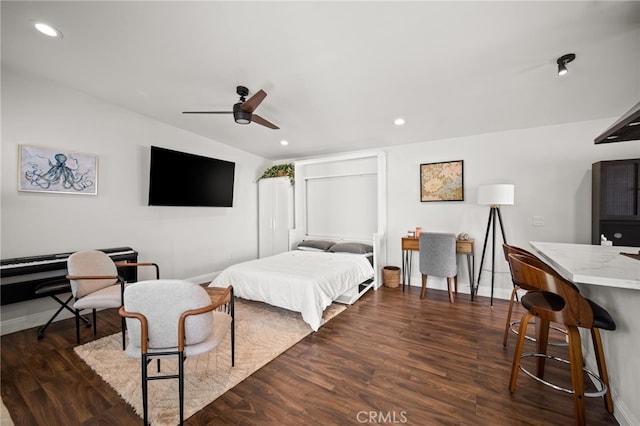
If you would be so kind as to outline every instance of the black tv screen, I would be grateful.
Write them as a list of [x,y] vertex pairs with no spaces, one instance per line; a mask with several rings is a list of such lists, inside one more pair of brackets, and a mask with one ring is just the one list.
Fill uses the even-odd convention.
[[233,198],[235,163],[227,161],[151,146],[150,165],[149,196],[149,206],[193,206],[216,207],[232,207]]

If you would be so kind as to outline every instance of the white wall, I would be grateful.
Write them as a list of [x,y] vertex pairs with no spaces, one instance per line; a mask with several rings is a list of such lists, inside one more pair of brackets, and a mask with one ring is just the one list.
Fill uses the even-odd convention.
[[[173,127],[50,82],[23,76],[2,68],[2,131],[1,258],[7,258],[70,251],[81,249],[129,246],[139,252],[139,260],[159,263],[162,278],[185,278],[209,274],[239,261],[257,257],[257,179],[269,162],[262,158]],[[234,208],[162,207],[147,207],[149,145],[153,145],[236,162]],[[98,196],[17,192],[18,144],[26,144],[94,154],[98,156]],[[24,326],[32,327],[42,320],[37,313],[55,308],[55,302],[45,299],[35,302],[25,302],[2,307],[3,333],[17,325],[11,323],[11,319],[20,318]]]
[[[467,233],[475,240],[477,278],[490,207],[477,204],[477,187],[482,184],[503,183],[515,183],[515,205],[501,207],[507,241],[512,244],[529,248],[528,241],[544,241],[582,243],[590,244],[591,198],[591,164],[597,161],[640,157],[640,141],[594,145],[593,139],[616,120],[608,119],[495,133],[386,148],[387,156],[388,213],[387,254],[388,264],[401,266],[400,238],[419,225],[425,231]],[[464,159],[464,202],[420,202],[419,164]],[[501,248],[502,238],[498,229],[496,236],[496,297],[508,298],[512,286]],[[479,294],[489,296],[491,279],[491,244],[489,243],[484,262]],[[468,276],[466,266],[459,267],[460,290],[468,291]],[[544,227],[532,227],[532,216],[544,216]],[[413,267],[412,285],[420,285],[419,271]],[[434,279],[428,285],[445,289],[444,282]]]
[[[257,194],[255,181],[270,163],[261,158],[175,128],[51,83],[20,76],[2,69],[2,173],[0,257],[4,258],[94,248],[128,245],[139,251],[141,259],[160,263],[163,278],[184,278],[208,274],[236,262],[257,257]],[[608,119],[442,140],[387,148],[387,265],[401,265],[400,239],[410,229],[420,226],[426,231],[466,232],[476,239],[476,260],[479,265],[489,207],[476,205],[477,185],[512,182],[516,187],[516,205],[501,208],[508,242],[526,248],[531,240],[583,243],[590,243],[591,165],[595,161],[640,157],[640,141],[595,145],[592,140],[618,117]],[[148,148],[151,144],[236,162],[236,186],[233,209],[146,207]],[[18,144],[40,145],[99,155],[99,176],[98,197],[17,192],[17,166]],[[452,160],[464,160],[465,202],[421,203],[419,194],[419,164]],[[31,327],[43,322],[41,313],[56,306],[44,300],[2,306],[2,333],[17,327]],[[498,247],[497,256],[496,297],[508,298],[511,286],[507,266]],[[490,274],[484,273],[479,294],[489,295]],[[532,216],[544,216],[545,227],[532,227]],[[468,283],[465,267],[460,269],[461,289]],[[419,285],[419,271],[414,267],[412,284]],[[628,353],[639,352],[637,341]],[[429,285],[444,287],[434,279]],[[487,256],[485,270],[491,264]]]
[[[640,157],[640,141],[595,145],[592,140],[615,121],[615,117],[609,119],[512,131],[387,148],[388,219],[387,246],[388,264],[401,266],[400,238],[418,225],[424,230],[440,232],[466,232],[475,239],[476,269],[479,264],[490,207],[477,205],[477,187],[482,184],[501,183],[515,183],[515,205],[501,207],[507,242],[530,250],[529,241],[546,241],[591,244],[591,164],[598,161]],[[630,333],[623,314],[617,316],[620,330],[604,334],[605,352],[614,363],[608,363],[616,419],[623,425],[638,424],[640,413],[634,400],[640,392],[640,384],[627,379],[629,372],[617,369],[615,361],[640,352],[640,339],[627,338],[624,343],[615,333]],[[464,202],[420,203],[419,164],[464,159]],[[507,299],[512,288],[508,267],[501,250],[502,238],[497,232],[495,297]],[[629,304],[592,286],[588,286],[598,302],[613,313],[618,309],[634,309]],[[490,295],[491,248],[488,244],[479,293],[484,296]],[[459,263],[459,290],[469,290],[466,265]],[[429,279],[429,287],[445,289],[445,282],[434,277]],[[420,285],[419,272],[414,258],[412,285]],[[532,216],[544,216],[544,227],[532,227]],[[591,339],[587,337],[582,344],[588,354]],[[591,369],[594,364],[591,355],[588,361]]]

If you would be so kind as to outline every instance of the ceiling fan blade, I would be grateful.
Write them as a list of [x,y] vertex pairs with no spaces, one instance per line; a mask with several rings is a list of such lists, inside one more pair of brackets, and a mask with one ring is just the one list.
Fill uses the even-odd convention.
[[181,113],[186,114],[233,114],[233,112],[231,111],[184,111]]
[[244,111],[252,113],[266,97],[268,95],[263,90],[259,90],[245,102],[241,104],[241,107]]
[[279,129],[279,127],[274,124],[255,114],[252,114],[252,122],[259,124],[272,129]]

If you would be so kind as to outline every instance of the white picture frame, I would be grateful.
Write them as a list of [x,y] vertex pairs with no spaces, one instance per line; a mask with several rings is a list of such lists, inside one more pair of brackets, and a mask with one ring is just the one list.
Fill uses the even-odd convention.
[[19,145],[18,191],[33,192],[56,193],[87,195],[97,195],[98,157],[91,154],[75,152],[63,149],[50,148],[27,145]]

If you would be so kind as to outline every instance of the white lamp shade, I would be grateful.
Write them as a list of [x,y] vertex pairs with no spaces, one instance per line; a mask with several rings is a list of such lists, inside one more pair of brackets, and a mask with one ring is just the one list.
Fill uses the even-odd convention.
[[514,205],[514,200],[515,186],[512,184],[494,184],[492,185],[480,185],[478,188],[478,204],[491,205]]

